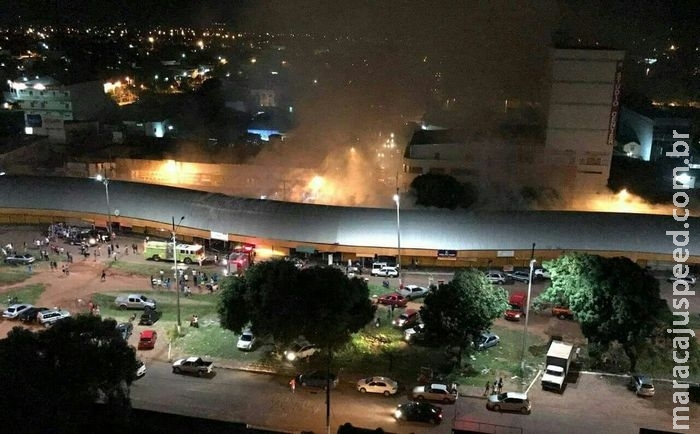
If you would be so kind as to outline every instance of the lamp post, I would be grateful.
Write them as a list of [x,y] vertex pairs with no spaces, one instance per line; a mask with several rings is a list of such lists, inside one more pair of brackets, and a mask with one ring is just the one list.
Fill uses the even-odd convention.
[[396,194],[392,197],[396,204],[396,210],[397,232],[397,237],[398,259],[398,268],[399,288],[402,288],[403,284],[402,276],[401,255],[401,244],[400,221],[400,200],[399,189],[397,186]]
[[522,358],[521,365],[522,375],[524,376],[525,363],[525,359],[527,343],[527,337],[529,314],[530,300],[533,274],[534,270],[534,266],[537,261],[534,259],[530,259],[530,265],[527,296],[525,315],[525,323],[523,339]]
[[180,298],[180,290],[178,277],[177,256],[176,231],[179,227],[185,217],[183,215],[176,226],[173,215],[172,220],[172,234],[173,252],[174,274],[174,283],[176,290],[177,318],[177,322],[178,336],[181,331],[181,321]]
[[103,183],[105,187],[107,210],[108,225],[107,229],[109,238],[110,240],[110,244],[113,244],[112,235],[112,229],[111,210],[109,196],[109,180],[106,175],[99,174],[94,178],[98,181]]

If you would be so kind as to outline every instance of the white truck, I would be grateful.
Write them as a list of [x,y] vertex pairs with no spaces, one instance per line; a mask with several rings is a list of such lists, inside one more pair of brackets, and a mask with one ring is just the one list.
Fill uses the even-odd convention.
[[568,373],[571,362],[574,352],[574,345],[556,340],[551,342],[549,349],[546,356],[546,367],[541,380],[541,385],[543,390],[551,390],[563,393],[565,386],[565,380]]
[[133,309],[143,310],[147,308],[155,310],[156,306],[156,302],[154,299],[150,299],[141,294],[131,294],[123,296],[116,296],[114,303],[117,308],[122,310]]

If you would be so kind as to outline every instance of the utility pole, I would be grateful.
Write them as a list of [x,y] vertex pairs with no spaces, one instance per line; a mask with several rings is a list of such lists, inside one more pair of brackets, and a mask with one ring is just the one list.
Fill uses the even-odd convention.
[[174,277],[174,286],[176,290],[177,310],[177,324],[178,336],[181,332],[181,320],[180,297],[180,291],[178,275],[177,258],[177,254],[176,233],[177,229],[185,218],[183,215],[177,225],[175,225],[174,216],[172,218],[172,235],[173,251],[172,249],[173,257],[174,269],[173,273]]

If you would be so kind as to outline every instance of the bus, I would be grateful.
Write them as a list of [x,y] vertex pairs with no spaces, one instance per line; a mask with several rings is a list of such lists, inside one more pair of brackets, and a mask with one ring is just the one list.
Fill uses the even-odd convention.
[[[146,241],[144,248],[144,256],[146,260],[162,261],[173,261],[173,243],[164,241]],[[197,244],[178,244],[176,250],[176,258],[177,262],[182,262],[189,264],[199,262],[205,260],[205,255],[204,246]]]

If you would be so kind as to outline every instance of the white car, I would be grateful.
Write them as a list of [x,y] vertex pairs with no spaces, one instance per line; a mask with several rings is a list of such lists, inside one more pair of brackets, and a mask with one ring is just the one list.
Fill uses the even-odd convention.
[[396,394],[398,390],[398,384],[396,381],[386,377],[378,376],[358,380],[356,388],[360,393],[377,393],[385,395],[383,396],[388,396]]
[[137,364],[136,377],[139,378],[143,377],[146,373],[147,369],[145,363],[141,360],[137,360]]
[[375,273],[376,276],[383,277],[397,277],[399,276],[399,272],[397,268],[395,267],[388,267],[388,266],[382,268]]
[[487,408],[496,411],[518,411],[524,414],[529,414],[531,410],[531,404],[526,394],[513,392],[506,392],[489,396],[487,402]]
[[548,270],[543,268],[536,268],[538,269],[534,269],[533,276],[537,278],[544,279],[550,279],[550,274]]
[[415,285],[407,285],[398,292],[410,301],[417,298],[425,297],[429,293],[429,289],[427,288]]
[[237,349],[244,351],[249,351],[253,350],[256,343],[256,338],[250,330],[247,330],[242,333],[237,342]]
[[49,327],[53,325],[57,322],[63,319],[71,316],[70,312],[65,310],[54,309],[41,312],[37,315],[37,321],[45,327]]
[[493,272],[487,272],[486,275],[487,280],[493,284],[505,284],[507,280],[507,278],[505,274],[501,272],[495,272],[491,271]]
[[456,400],[458,395],[456,391],[444,384],[435,383],[428,385],[415,387],[412,392],[412,398],[418,401],[426,400],[433,401],[437,401],[445,403],[454,403]]
[[672,276],[667,279],[668,282],[683,281],[687,282],[690,286],[695,286],[697,280],[695,276],[691,274],[686,275],[688,276],[680,277]]
[[289,361],[293,361],[301,359],[307,359],[315,354],[319,350],[316,346],[312,344],[304,342],[299,342],[292,345],[290,349],[284,351],[285,358]]
[[3,313],[3,318],[14,319],[18,318],[19,315],[24,312],[33,307],[33,305],[24,303],[26,304],[13,304],[9,306]]

